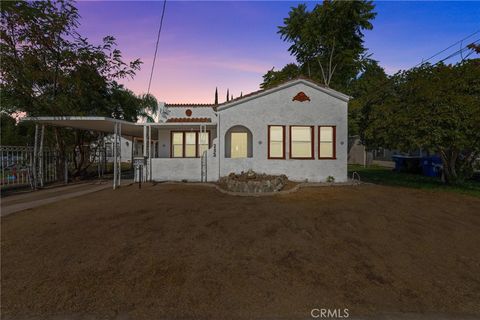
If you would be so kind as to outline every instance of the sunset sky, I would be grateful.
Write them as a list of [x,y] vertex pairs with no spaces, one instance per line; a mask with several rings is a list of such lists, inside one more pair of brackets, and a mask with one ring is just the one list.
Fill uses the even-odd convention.
[[[215,87],[219,89],[220,103],[224,100],[227,87],[236,98],[241,92],[245,94],[258,89],[264,73],[273,67],[280,69],[287,63],[295,61],[287,52],[288,44],[281,40],[276,32],[292,6],[296,6],[300,2],[272,1],[265,2],[253,1],[194,1],[167,1],[167,5],[151,90],[158,100],[173,103],[213,103]],[[376,2],[377,18],[373,21],[374,29],[366,32],[365,44],[374,59],[378,60],[388,73],[393,73],[401,69],[409,68],[459,40],[480,29],[480,2]],[[138,94],[146,92],[163,2],[159,1],[132,2],[126,1],[86,1],[77,3],[81,17],[80,33],[94,43],[99,43],[104,35],[114,35],[126,61],[141,58],[144,64],[134,79],[122,81],[126,86]],[[460,48],[460,44],[431,61],[435,62]],[[480,40],[480,33],[467,40]],[[311,8],[316,2],[307,2]]]

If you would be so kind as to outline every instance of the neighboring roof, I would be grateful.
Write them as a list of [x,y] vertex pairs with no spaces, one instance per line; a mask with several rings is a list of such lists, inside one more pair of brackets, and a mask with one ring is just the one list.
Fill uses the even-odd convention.
[[215,104],[210,104],[192,103],[181,103],[173,104],[165,103],[165,107],[172,108],[176,107],[179,108],[194,108],[209,107],[214,108],[215,106]]
[[168,123],[174,122],[178,123],[180,122],[183,123],[198,123],[207,122],[211,122],[211,118],[206,118],[206,117],[204,118],[170,118],[165,121]]
[[219,104],[216,109],[219,110],[225,109],[231,107],[240,103],[248,101],[254,98],[266,95],[297,84],[302,83],[323,92],[343,101],[347,102],[351,97],[335,90],[334,90],[305,77],[298,77],[298,78],[284,82],[272,87],[255,91],[241,97],[236,98],[232,100]]
[[121,131],[122,135],[128,136],[143,137],[143,124],[139,125],[135,123],[107,117],[85,116],[46,116],[44,117],[26,117],[20,120],[23,121],[32,121],[43,124],[47,124],[55,126],[64,127],[101,132],[110,133],[114,133],[114,123],[121,123]]

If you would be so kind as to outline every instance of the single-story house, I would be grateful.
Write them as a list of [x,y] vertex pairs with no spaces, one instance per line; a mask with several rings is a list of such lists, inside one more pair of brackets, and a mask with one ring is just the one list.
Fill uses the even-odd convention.
[[[115,119],[98,117],[50,117],[28,118],[39,123],[66,126],[82,129],[95,130],[112,133],[117,132],[116,136],[129,137],[132,142],[131,150],[134,155],[148,158],[143,172],[148,180],[163,181],[216,181],[232,172],[237,173],[251,169],[256,172],[276,175],[285,174],[290,180],[299,181],[322,182],[332,178],[337,182],[347,181],[348,141],[348,107],[349,96],[318,84],[308,79],[298,78],[268,89],[257,91],[221,104],[164,104],[161,121],[153,123],[133,123]],[[148,141],[147,148],[142,147],[144,141]]]
[[158,157],[152,159],[152,180],[179,180],[200,181],[202,176],[201,157],[206,150],[206,180],[213,181],[232,172],[237,173],[251,169],[257,172],[272,174],[286,174],[290,180],[321,182],[332,176],[339,183],[347,180],[348,111],[347,107],[349,96],[325,87],[306,79],[300,78],[282,84],[270,89],[257,91],[219,105],[207,104],[165,104],[163,123],[149,124],[158,134],[156,138],[152,133],[152,138],[158,142]]

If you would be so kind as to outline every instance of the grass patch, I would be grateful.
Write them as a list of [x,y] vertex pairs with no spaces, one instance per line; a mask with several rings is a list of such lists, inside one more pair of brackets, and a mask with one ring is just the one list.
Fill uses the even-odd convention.
[[348,165],[349,176],[350,178],[353,171],[358,172],[362,181],[385,185],[398,186],[421,189],[426,189],[436,191],[444,191],[470,195],[480,198],[480,182],[471,180],[455,185],[447,185],[442,183],[440,178],[428,177],[417,174],[403,173],[399,173],[392,170],[393,169],[377,166],[368,166],[365,168],[361,165]]

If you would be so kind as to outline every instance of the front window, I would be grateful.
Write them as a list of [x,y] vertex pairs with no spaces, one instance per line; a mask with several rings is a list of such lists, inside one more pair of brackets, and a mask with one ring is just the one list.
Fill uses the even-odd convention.
[[290,126],[290,158],[295,159],[313,159],[313,127],[307,126]]
[[172,157],[183,157],[183,140],[184,142],[183,136],[184,136],[183,132],[173,132],[172,135]]
[[247,150],[248,136],[246,132],[232,132],[231,135],[231,158],[247,158]]
[[268,159],[285,159],[285,143],[284,139],[285,135],[285,126],[268,126],[268,144],[269,142],[268,149]]
[[171,156],[175,158],[190,157],[192,158],[201,156],[203,152],[209,150],[209,145],[210,137],[209,132],[200,133],[195,131],[182,132],[172,132],[171,135]]
[[185,157],[195,157],[197,156],[196,149],[196,132],[186,132],[185,135]]
[[335,130],[335,126],[319,126],[319,159],[333,159],[336,157],[335,152],[335,138],[336,134]]

